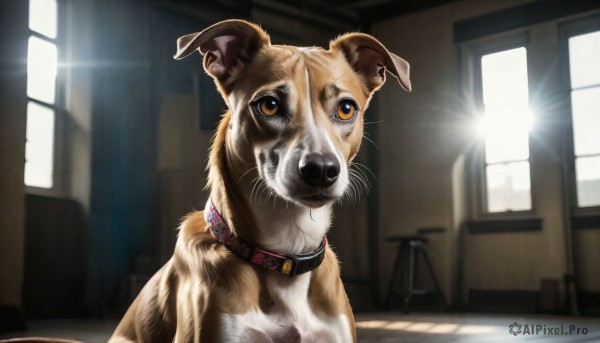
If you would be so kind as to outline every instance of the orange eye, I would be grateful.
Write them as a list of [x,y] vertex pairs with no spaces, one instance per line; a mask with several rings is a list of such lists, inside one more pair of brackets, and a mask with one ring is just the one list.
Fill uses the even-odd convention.
[[259,100],[258,105],[258,109],[261,114],[268,117],[268,116],[272,116],[277,115],[280,111],[280,106],[279,102],[275,97],[271,96],[266,96]]
[[354,102],[349,100],[342,100],[338,105],[336,113],[337,118],[341,120],[346,121],[351,119],[355,116],[357,112],[357,108]]

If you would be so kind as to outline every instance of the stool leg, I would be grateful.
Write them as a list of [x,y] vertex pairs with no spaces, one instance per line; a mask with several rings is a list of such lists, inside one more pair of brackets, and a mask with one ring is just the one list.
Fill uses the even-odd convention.
[[430,273],[434,282],[434,284],[438,293],[439,298],[441,299],[442,305],[443,310],[445,310],[446,303],[446,299],[442,290],[435,274],[425,245],[422,245],[421,250],[424,258],[428,267]]
[[391,303],[393,298],[393,294],[397,291],[397,283],[400,273],[402,257],[403,250],[403,246],[399,243],[393,269],[392,274],[390,281],[384,309],[389,310],[391,309]]
[[404,305],[404,311],[407,315],[410,309],[409,306],[413,288],[414,284],[414,274],[415,254],[415,250],[412,244],[408,244],[407,248],[408,252],[408,257],[406,265],[405,273],[408,272],[408,274],[404,281],[403,295]]

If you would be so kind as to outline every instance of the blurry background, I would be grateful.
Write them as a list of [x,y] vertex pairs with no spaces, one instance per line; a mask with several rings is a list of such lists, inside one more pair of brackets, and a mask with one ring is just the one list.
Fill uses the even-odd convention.
[[[250,0],[246,1],[23,0],[1,2],[0,166],[0,330],[18,329],[26,319],[119,317],[142,285],[171,256],[181,216],[205,205],[206,154],[213,131],[225,107],[212,82],[203,72],[199,54],[180,62],[173,60],[176,38],[228,18],[251,19],[269,32],[274,43],[327,46],[329,40],[346,31],[373,33],[390,50],[410,62],[413,91],[407,94],[391,79],[374,98],[365,118],[367,132],[358,162],[368,167],[371,189],[357,202],[347,201],[339,205],[329,238],[342,262],[343,280],[356,311],[377,311],[385,307],[400,308],[386,299],[397,246],[385,240],[391,236],[419,234],[426,238],[433,267],[452,311],[583,314],[598,315],[600,308],[600,4],[599,0],[398,1],[391,0],[303,1]],[[417,281],[423,288],[433,287],[428,273],[420,273]],[[415,303],[426,309],[431,299],[424,297]]]

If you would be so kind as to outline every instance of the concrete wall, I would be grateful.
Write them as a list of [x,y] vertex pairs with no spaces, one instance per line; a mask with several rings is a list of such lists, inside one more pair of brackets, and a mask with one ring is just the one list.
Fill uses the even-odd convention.
[[[475,16],[520,3],[516,1],[472,2],[459,2],[377,23],[373,28],[373,32],[389,50],[401,56],[411,63],[412,93],[403,93],[398,85],[386,85],[381,92],[382,143],[380,160],[382,190],[381,199],[381,237],[403,234],[415,234],[417,229],[423,227],[446,227],[443,239],[449,243],[432,250],[436,272],[446,295],[452,294],[452,275],[455,271],[454,262],[454,243],[461,218],[455,218],[455,213],[452,170],[455,163],[470,145],[468,121],[461,108],[462,100],[456,90],[459,79],[457,72],[457,51],[453,41],[453,24],[458,20]],[[393,246],[383,246],[381,252],[384,285],[390,274],[392,263],[384,256],[391,256]],[[454,184],[460,187],[460,182],[455,180]]]
[[66,26],[71,29],[66,30],[66,43],[64,54],[65,63],[70,68],[64,68],[65,111],[63,119],[62,130],[59,134],[63,140],[61,168],[60,177],[64,186],[62,190],[63,196],[77,200],[86,212],[90,210],[91,188],[92,131],[92,113],[93,97],[92,76],[94,56],[94,4],[90,1],[78,1],[69,4],[66,10]]
[[210,141],[213,132],[199,129],[198,95],[191,93],[175,93],[164,95],[159,115],[158,152],[158,166],[160,174],[161,200],[160,221],[162,232],[161,254],[163,261],[171,257],[177,234],[176,229],[184,215],[194,210],[203,210],[209,193],[203,191],[206,184],[207,171],[205,171]]
[[[411,62],[413,92],[405,94],[396,86],[385,86],[381,95],[382,138],[381,149],[382,190],[381,199],[381,235],[413,234],[418,227],[445,226],[444,243],[434,247],[434,263],[446,294],[453,294],[456,301],[459,296],[457,286],[462,282],[465,295],[468,289],[505,290],[540,290],[541,279],[561,280],[566,269],[562,206],[566,198],[561,191],[560,154],[564,127],[557,125],[564,113],[559,110],[558,99],[565,96],[557,57],[560,51],[557,40],[556,21],[534,25],[529,29],[530,41],[529,58],[537,62],[529,64],[530,95],[533,106],[539,113],[530,144],[533,196],[536,216],[543,220],[543,230],[534,232],[496,233],[460,236],[461,224],[467,219],[477,219],[472,203],[475,183],[473,171],[477,167],[473,155],[477,142],[474,130],[474,116],[465,62],[461,55],[472,42],[461,45],[453,44],[453,24],[457,21],[470,18],[528,2],[529,1],[461,1],[377,23],[372,31],[389,49]],[[599,266],[586,257],[587,269],[582,269],[587,287],[595,287],[595,272]],[[391,261],[382,258],[382,270],[391,271]],[[383,246],[381,257],[388,256],[392,248]],[[463,254],[462,271],[457,265],[459,252]],[[582,254],[592,254],[586,241]],[[461,281],[455,278],[460,271],[464,273]],[[596,231],[583,234],[595,237]],[[390,275],[383,274],[384,284]]]
[[27,2],[18,1],[16,2],[3,2],[0,11],[0,43],[3,52],[0,61],[0,136],[0,191],[0,207],[3,211],[0,215],[0,323],[10,325],[4,311],[8,309],[19,311],[22,303],[21,298],[24,264],[24,231],[25,209],[24,156],[26,125],[26,73],[27,47],[27,26],[22,24],[27,23],[28,9]]
[[147,2],[119,1],[93,1],[93,62],[91,66],[92,111],[91,124],[91,172],[89,226],[90,249],[89,254],[88,304],[95,311],[114,308],[124,296],[129,275],[134,271],[136,257],[156,254],[159,246],[157,201],[158,191],[158,178],[156,172],[156,133],[158,101],[153,83],[155,75],[152,71],[153,41],[151,34],[151,12]]
[[575,243],[577,247],[576,262],[577,260],[576,266],[579,277],[578,284],[579,288],[582,292],[597,293],[600,291],[600,249],[597,248],[600,246],[600,228],[594,228],[586,230],[577,230],[575,236]]

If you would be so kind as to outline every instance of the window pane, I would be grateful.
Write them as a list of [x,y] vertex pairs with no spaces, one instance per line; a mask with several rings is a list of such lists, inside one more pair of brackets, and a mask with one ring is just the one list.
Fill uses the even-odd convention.
[[529,132],[533,123],[533,115],[529,109],[528,98],[527,54],[524,47],[508,50],[483,56],[481,60],[482,84],[483,101],[485,109],[482,123],[482,127],[485,138],[487,194],[487,212],[523,211],[531,209],[530,179],[529,168],[529,146],[528,142]]
[[28,102],[27,115],[26,149],[25,153],[26,157],[25,170],[25,184],[29,186],[48,188],[52,188],[53,156],[54,130],[54,118],[55,114],[53,109],[32,102]]
[[27,89],[27,95],[32,98],[51,104],[55,103],[55,94],[57,67],[57,50],[55,45],[33,36],[29,38],[28,50]]
[[57,30],[57,5],[55,0],[29,0],[29,28],[32,30],[51,38],[56,38]]
[[589,33],[569,38],[569,56],[571,79],[571,87],[574,88],[600,84],[600,31]]
[[522,211],[531,209],[530,179],[529,162],[516,162],[507,164],[491,165],[486,167],[487,187],[487,206],[489,212]]
[[528,136],[533,120],[533,116],[527,105],[523,106],[487,106],[484,118],[484,128],[486,156],[486,163],[492,163],[505,162],[519,160],[525,160],[529,158]]
[[526,49],[522,47],[483,56],[481,61],[482,73],[483,101],[485,106],[502,106],[508,103],[515,104],[528,104],[528,90],[527,67]]
[[[597,154],[600,153],[600,87],[582,89],[573,91],[571,99],[572,103],[572,110],[574,135],[575,155]],[[597,63],[600,64],[600,59]]]
[[576,171],[577,185],[578,205],[581,207],[596,206],[600,206],[600,156],[596,156],[592,157],[581,157],[576,159]]

